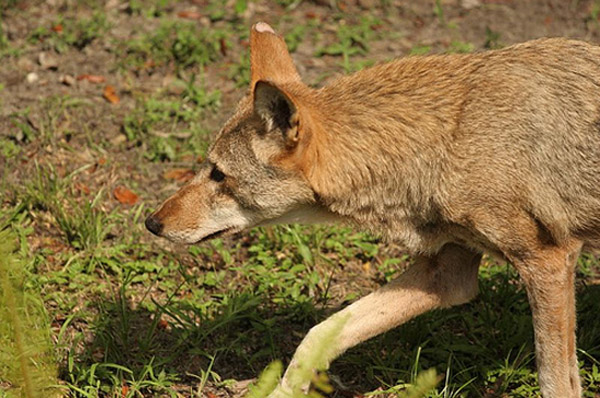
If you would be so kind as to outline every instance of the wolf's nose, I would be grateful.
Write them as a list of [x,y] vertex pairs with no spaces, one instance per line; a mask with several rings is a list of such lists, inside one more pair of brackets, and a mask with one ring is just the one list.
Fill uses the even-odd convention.
[[159,236],[163,228],[163,224],[156,218],[152,215],[151,215],[146,218],[145,223],[146,228],[151,232],[156,235]]

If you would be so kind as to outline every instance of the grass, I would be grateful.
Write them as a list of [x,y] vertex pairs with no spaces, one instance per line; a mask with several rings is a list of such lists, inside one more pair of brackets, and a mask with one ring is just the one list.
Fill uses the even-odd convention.
[[38,295],[31,289],[24,290],[23,286],[25,282],[24,275],[22,270],[23,262],[16,252],[16,244],[17,236],[9,230],[2,228],[0,232],[0,284],[1,288],[0,305],[0,372],[3,376],[0,381],[9,381],[14,392],[25,398],[50,397],[59,396],[56,387],[56,360],[53,349],[50,343],[47,321],[44,308]]
[[365,16],[359,18],[359,23],[351,25],[344,20],[340,23],[336,33],[337,41],[331,44],[324,46],[317,50],[316,55],[319,56],[325,55],[342,56],[341,66],[346,73],[350,73],[360,69],[366,65],[363,63],[356,64],[351,62],[352,57],[358,55],[366,55],[369,50],[369,41],[373,39],[376,35],[375,27],[381,23],[377,18]]
[[41,47],[47,50],[53,50],[59,53],[63,53],[72,47],[78,50],[81,50],[96,40],[104,36],[110,27],[105,14],[99,11],[95,11],[89,18],[66,18],[60,17],[56,20],[52,22],[51,26],[41,26],[37,28],[30,33],[28,40],[31,44],[41,44]]
[[176,82],[181,87],[181,93],[178,97],[158,94],[153,97],[140,96],[136,102],[136,106],[123,120],[123,130],[128,141],[135,145],[141,145],[145,156],[148,160],[175,161],[187,156],[203,154],[208,144],[207,133],[201,121],[206,112],[212,111],[219,106],[220,91],[207,92],[203,85],[196,83],[196,75],[192,75],[189,81],[180,80]]
[[[57,365],[60,387],[70,397],[197,397],[236,391],[240,381],[255,377],[274,359],[286,364],[304,335],[315,324],[373,289],[397,277],[412,260],[404,253],[370,235],[350,228],[289,226],[258,228],[235,238],[183,248],[153,238],[143,229],[143,218],[179,184],[162,176],[165,170],[178,167],[193,167],[249,82],[246,12],[264,18],[262,1],[236,1],[229,10],[210,0],[200,20],[187,20],[176,15],[192,4],[162,0],[125,2],[123,9],[109,9],[90,0],[77,4],[77,12],[51,12],[15,39],[14,29],[0,32],[0,52],[13,76],[21,73],[11,62],[49,50],[60,60],[59,71],[39,72],[48,83],[33,88],[18,86],[31,96],[17,103],[11,82],[3,82],[0,97],[6,112],[0,139],[0,229],[10,229],[14,235],[24,291],[41,295],[48,321],[40,322],[52,342],[53,364]],[[487,260],[480,272],[481,294],[474,302],[456,308],[435,311],[348,351],[330,367],[327,378],[317,379],[322,391],[332,387],[342,394],[444,397],[535,397],[539,392],[535,373],[531,319],[525,293],[512,267]],[[392,28],[383,13],[352,15],[323,8],[305,21],[301,2],[283,0],[268,4],[269,13],[286,9],[285,38],[295,57],[303,61],[307,48],[320,56],[318,72],[355,71],[383,54],[372,53]],[[578,270],[578,343],[581,375],[587,398],[600,394],[600,328],[597,324],[600,266],[596,255],[582,255]],[[71,73],[68,57],[82,53],[103,53],[110,82],[124,80],[120,106],[107,105],[88,85],[73,89],[55,83],[53,73]],[[412,54],[423,54],[438,51],[471,52],[480,42],[462,42],[459,25],[448,30],[452,7],[437,1],[431,18],[443,26],[446,41],[413,47]],[[126,185],[140,195],[136,205],[123,205],[112,197],[114,186]],[[282,368],[275,365],[266,382],[253,390],[256,397],[271,389]],[[480,44],[489,48],[501,47],[501,32],[487,31]],[[15,393],[1,371],[0,398]],[[131,29],[127,38],[114,34],[115,29]],[[412,386],[436,386],[425,393]],[[244,88],[230,93],[227,84]],[[33,22],[35,15],[19,9]],[[124,142],[112,140],[122,133]]]
[[197,66],[201,67],[219,59],[226,43],[227,35],[225,31],[212,29],[201,29],[195,23],[167,20],[162,20],[157,29],[151,33],[142,35],[139,39],[130,40],[121,44],[126,48],[119,50],[126,54],[123,67],[128,68],[154,67],[172,64],[179,70]]

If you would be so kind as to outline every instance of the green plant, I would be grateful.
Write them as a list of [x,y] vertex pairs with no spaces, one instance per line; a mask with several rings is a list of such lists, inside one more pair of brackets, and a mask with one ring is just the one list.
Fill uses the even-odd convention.
[[9,117],[13,130],[10,135],[16,142],[23,143],[29,143],[39,139],[42,144],[54,146],[57,144],[57,138],[62,138],[66,137],[72,133],[68,122],[71,118],[71,113],[73,109],[87,105],[86,101],[68,96],[50,96],[43,99],[35,108],[30,107],[10,113]]
[[21,396],[27,398],[57,397],[59,392],[55,389],[57,372],[49,337],[50,331],[43,306],[36,292],[24,288],[25,284],[24,262],[16,254],[16,236],[7,229],[2,229],[0,233],[0,373],[0,382],[9,383],[8,393],[14,396]]
[[0,138],[0,155],[6,159],[8,159],[17,156],[21,152],[21,148],[16,144],[14,140],[7,139],[3,138]]
[[84,198],[82,202],[75,201],[69,194],[69,182],[82,169],[76,170],[64,178],[60,178],[52,168],[43,168],[38,166],[34,177],[24,185],[23,189],[17,193],[17,198],[31,211],[40,210],[46,212],[54,226],[61,232],[66,242],[79,253],[74,257],[70,259],[67,265],[75,259],[81,261],[85,271],[90,272],[94,269],[103,254],[103,244],[111,230],[115,225],[115,215],[101,211],[98,207],[98,203],[104,196],[102,189],[91,199]]
[[303,40],[306,33],[306,25],[295,25],[290,31],[286,33],[284,38],[290,52],[295,52],[298,46]]
[[450,45],[447,51],[449,53],[469,53],[473,51],[474,50],[474,46],[472,43],[464,42],[456,40],[452,40],[454,41],[451,41]]
[[500,43],[500,33],[492,30],[488,27],[486,27],[485,34],[485,39],[484,48],[489,49],[498,49],[502,47]]
[[415,46],[411,49],[409,54],[412,55],[425,55],[431,52],[431,46],[425,45],[418,45],[416,46]]
[[166,97],[139,98],[133,111],[124,117],[123,130],[128,140],[141,145],[145,148],[144,153],[145,157],[150,160],[173,160],[190,153],[197,155],[203,153],[207,146],[206,131],[201,125],[202,117],[207,111],[211,111],[219,106],[220,98],[220,91],[207,92],[203,85],[196,85],[194,74],[189,81],[180,81],[179,83],[183,88],[180,98]]
[[441,0],[435,0],[434,7],[434,13],[438,19],[439,23],[443,25],[445,25],[445,19],[444,12]]
[[201,67],[215,61],[220,58],[222,46],[228,36],[224,31],[216,29],[203,29],[192,23],[164,20],[152,34],[147,34],[136,40],[125,42],[126,63],[139,67],[143,66],[149,60],[158,66],[173,63],[178,70],[197,66]]
[[361,17],[359,23],[355,25],[341,24],[337,31],[337,42],[321,48],[317,50],[316,56],[329,55],[342,56],[342,66],[347,73],[353,71],[350,61],[351,57],[357,55],[364,55],[368,53],[369,47],[368,43],[375,35],[374,27],[381,22],[377,19],[372,17]]
[[129,0],[128,5],[128,11],[133,14],[142,15],[148,18],[154,18],[164,16],[172,7],[172,0],[153,0],[149,1],[135,0]]
[[228,78],[233,79],[237,88],[246,87],[250,84],[251,75],[250,70],[250,56],[248,52],[244,52],[240,57],[238,62],[232,64],[228,72]]
[[54,50],[60,53],[66,52],[70,46],[80,50],[104,35],[110,26],[103,12],[95,11],[90,18],[79,19],[71,18],[61,18],[57,21],[53,23],[54,27],[60,26],[60,29],[51,29],[42,26],[37,28],[29,35],[28,39],[30,43],[34,43],[43,42],[45,48]]

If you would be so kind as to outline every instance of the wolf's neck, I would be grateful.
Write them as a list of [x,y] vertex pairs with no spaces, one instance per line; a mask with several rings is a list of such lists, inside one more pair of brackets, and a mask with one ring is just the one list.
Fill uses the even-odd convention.
[[318,91],[314,141],[310,148],[310,167],[307,176],[314,189],[331,210],[366,224],[395,224],[401,220],[428,220],[436,210],[436,195],[440,191],[441,177],[450,149],[453,135],[458,128],[461,101],[457,92],[463,89],[462,85],[449,79],[443,72],[439,81],[429,74],[421,75],[416,72],[420,79],[407,81],[400,67],[393,63],[339,79],[332,85]]

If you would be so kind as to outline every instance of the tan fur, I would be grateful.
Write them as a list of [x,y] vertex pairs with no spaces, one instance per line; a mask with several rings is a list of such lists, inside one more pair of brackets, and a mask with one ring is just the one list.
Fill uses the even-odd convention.
[[[600,48],[585,43],[562,39],[542,39],[484,53],[403,58],[346,76],[319,90],[303,85],[282,39],[263,23],[251,30],[251,90],[208,150],[208,160],[196,178],[146,220],[150,230],[173,240],[190,243],[266,223],[325,220],[351,222],[404,245],[418,260],[396,281],[341,311],[350,317],[342,331],[336,356],[350,347],[398,325],[427,310],[465,303],[477,294],[477,267],[483,251],[499,255],[512,262],[525,282],[533,314],[540,387],[544,398],[575,398],[581,396],[575,348],[574,264],[583,245],[600,245]],[[308,351],[333,321],[326,321],[312,329],[297,350]],[[286,376],[272,396],[287,396],[293,387]]]

